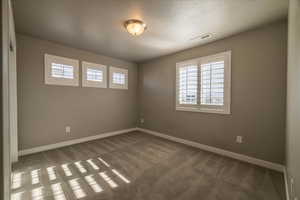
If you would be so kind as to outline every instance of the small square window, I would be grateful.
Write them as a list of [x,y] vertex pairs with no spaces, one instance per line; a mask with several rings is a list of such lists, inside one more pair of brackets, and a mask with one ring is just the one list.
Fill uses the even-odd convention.
[[51,76],[53,77],[60,78],[73,79],[74,77],[74,70],[73,66],[67,65],[56,63],[52,62],[54,63],[51,63]]
[[102,70],[95,69],[89,68],[87,68],[87,80],[90,81],[102,82],[103,80],[103,74]]
[[45,55],[45,84],[55,85],[74,86],[78,86],[79,84],[79,75],[78,77],[79,69],[79,61],[77,60],[63,57],[46,54]]
[[119,89],[128,89],[128,70],[126,69],[118,68],[114,67],[110,67],[110,88]]
[[113,75],[113,84],[115,84],[124,85],[125,83],[125,74],[123,73],[114,72]]
[[105,65],[98,64],[94,63],[91,63],[83,61],[82,64],[82,86],[85,87],[91,87],[106,88],[107,86],[107,78],[106,80],[107,74],[107,70]]

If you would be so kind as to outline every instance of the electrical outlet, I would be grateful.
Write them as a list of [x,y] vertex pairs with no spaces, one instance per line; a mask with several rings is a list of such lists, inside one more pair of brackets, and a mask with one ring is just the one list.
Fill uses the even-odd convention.
[[236,142],[239,143],[243,143],[243,137],[241,136],[237,136],[236,138]]
[[66,126],[65,128],[65,132],[68,133],[72,132],[71,131],[71,127],[70,126]]
[[293,196],[294,193],[294,180],[292,176],[290,179],[290,191]]
[[140,121],[141,125],[142,124],[145,122],[144,118],[141,118]]

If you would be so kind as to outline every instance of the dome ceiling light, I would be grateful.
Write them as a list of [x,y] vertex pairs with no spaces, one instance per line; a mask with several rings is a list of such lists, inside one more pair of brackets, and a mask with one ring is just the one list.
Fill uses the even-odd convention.
[[143,21],[135,19],[132,19],[125,21],[124,25],[127,31],[131,34],[135,36],[138,36],[142,34],[147,28],[146,24]]

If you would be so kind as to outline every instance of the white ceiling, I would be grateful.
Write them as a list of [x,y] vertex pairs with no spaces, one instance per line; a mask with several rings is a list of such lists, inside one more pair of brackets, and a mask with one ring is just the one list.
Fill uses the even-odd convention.
[[[23,33],[70,46],[95,52],[101,54],[131,61],[139,62],[171,53],[219,39],[286,17],[288,10],[288,0],[15,0],[15,14],[16,28],[17,32]],[[134,37],[128,34],[124,28],[122,23],[126,20],[132,18],[141,19],[147,23],[148,29],[144,34],[138,37]],[[204,41],[199,39],[192,40],[190,39],[208,33],[213,33],[213,38]]]

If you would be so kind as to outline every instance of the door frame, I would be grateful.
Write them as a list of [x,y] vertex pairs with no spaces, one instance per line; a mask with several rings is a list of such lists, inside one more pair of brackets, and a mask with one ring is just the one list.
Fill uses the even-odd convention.
[[11,162],[13,163],[18,161],[18,120],[17,113],[18,115],[17,108],[17,76],[16,55],[16,41],[15,28],[13,10],[11,2],[11,0],[9,0],[9,91],[10,117],[10,136]]
[[12,13],[12,5],[10,0],[2,0],[2,6],[1,4],[2,14],[2,106],[2,133],[3,141],[2,139],[3,144],[2,155],[3,167],[2,171],[3,175],[2,186],[4,188],[1,188],[3,192],[0,197],[4,200],[10,200],[11,172],[11,140],[10,135],[11,123],[10,125],[11,117],[10,94],[10,75],[9,77],[11,63],[10,59],[11,39],[11,33],[12,35],[10,24],[12,23],[11,19]]

